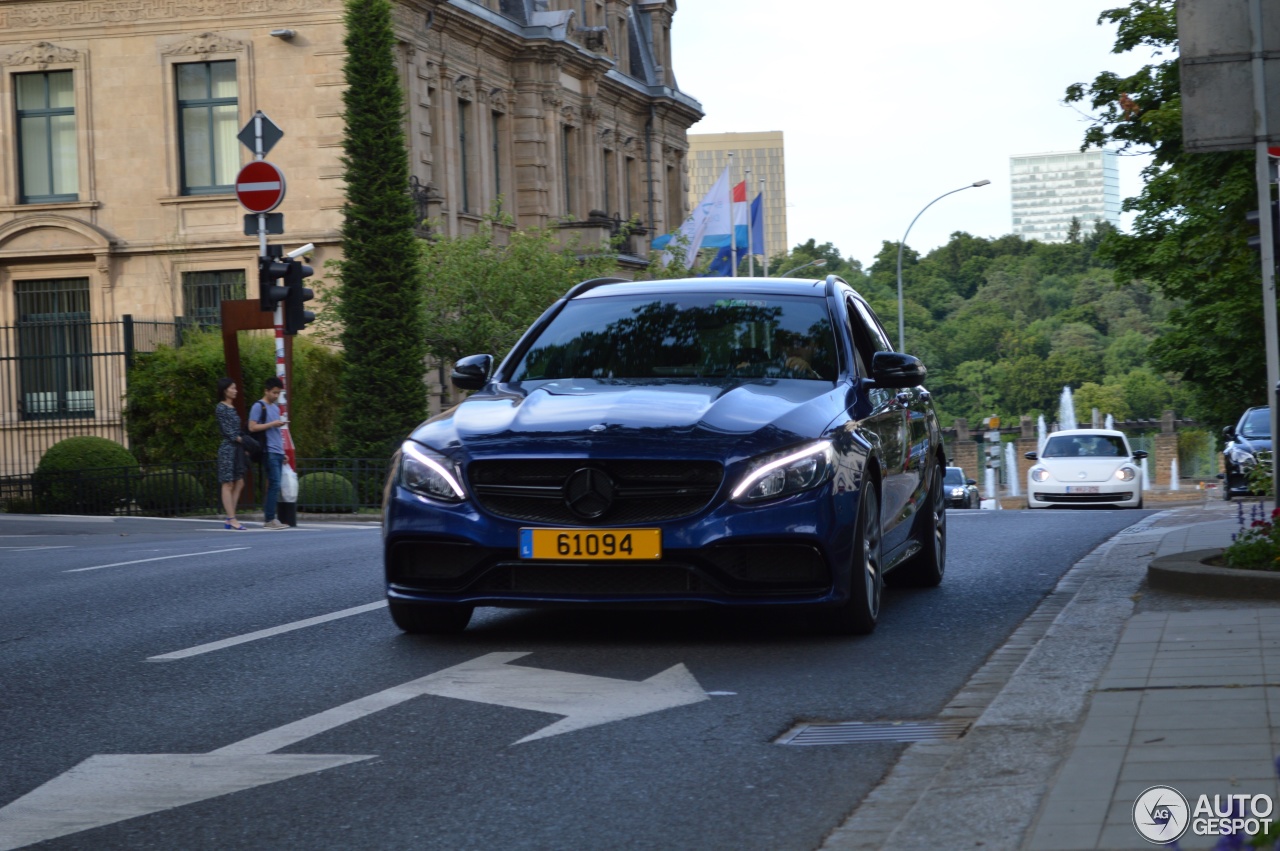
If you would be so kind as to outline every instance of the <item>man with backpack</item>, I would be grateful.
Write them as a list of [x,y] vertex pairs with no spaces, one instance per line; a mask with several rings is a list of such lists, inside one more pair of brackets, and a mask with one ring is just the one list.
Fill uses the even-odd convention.
[[283,381],[274,375],[265,381],[263,397],[254,403],[250,411],[248,426],[250,432],[264,439],[263,466],[266,472],[268,483],[264,504],[264,530],[281,530],[291,528],[276,518],[276,511],[281,489],[282,468],[285,459],[283,438],[279,429],[287,422],[287,415],[282,414],[277,403],[284,387]]

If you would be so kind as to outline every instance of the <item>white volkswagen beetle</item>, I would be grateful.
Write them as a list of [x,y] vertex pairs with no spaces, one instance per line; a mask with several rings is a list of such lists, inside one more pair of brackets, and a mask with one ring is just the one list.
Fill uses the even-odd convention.
[[1042,452],[1028,452],[1025,457],[1036,462],[1028,472],[1027,489],[1028,507],[1034,509],[1058,506],[1105,505],[1126,508],[1139,508],[1143,507],[1141,459],[1148,457],[1144,450],[1132,451],[1124,434],[1118,431],[1101,429],[1075,429],[1055,432],[1048,437]]

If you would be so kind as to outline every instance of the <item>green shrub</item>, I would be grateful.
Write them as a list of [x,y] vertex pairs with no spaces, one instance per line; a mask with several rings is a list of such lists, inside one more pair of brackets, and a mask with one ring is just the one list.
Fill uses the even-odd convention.
[[33,492],[40,511],[52,513],[111,513],[129,497],[132,479],[138,476],[138,462],[130,451],[116,442],[97,436],[81,436],[64,439],[48,449],[37,466],[33,479]]
[[[220,332],[188,331],[180,348],[160,346],[154,352],[138,355],[129,373],[125,420],[131,444],[144,464],[185,463],[215,459],[221,437],[214,415],[216,384],[228,372]],[[337,388],[342,366],[341,355],[303,337],[294,337],[294,387],[289,388],[290,430],[299,453],[307,457],[324,457],[336,445],[335,426]],[[266,332],[247,332],[240,334],[240,358],[244,385],[240,389],[246,412],[261,395],[264,380],[276,374],[274,338]]]
[[357,501],[355,488],[348,479],[336,473],[322,472],[314,472],[299,477],[299,490],[297,504],[298,510],[318,512],[350,512],[355,510]]
[[147,512],[165,516],[202,510],[209,507],[204,488],[196,477],[191,474],[172,469],[150,470],[140,481],[135,492],[135,499],[140,508]]

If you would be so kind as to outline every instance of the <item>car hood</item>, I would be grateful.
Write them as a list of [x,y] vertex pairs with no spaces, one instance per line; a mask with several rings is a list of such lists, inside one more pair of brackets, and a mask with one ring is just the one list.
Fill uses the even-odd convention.
[[1237,437],[1229,446],[1253,453],[1261,451],[1270,451],[1272,447],[1272,442],[1270,438],[1264,437]]
[[825,382],[798,380],[754,380],[693,383],[686,381],[663,383],[583,379],[500,385],[475,394],[456,407],[422,424],[411,438],[441,451],[463,449],[469,455],[530,455],[564,454],[669,455],[673,448],[707,457],[746,456],[821,435],[839,412],[845,389]]
[[1052,478],[1062,483],[1104,482],[1113,478],[1117,470],[1123,466],[1135,466],[1131,459],[1123,458],[1108,457],[1104,458],[1059,458],[1041,459],[1040,465],[1048,469]]

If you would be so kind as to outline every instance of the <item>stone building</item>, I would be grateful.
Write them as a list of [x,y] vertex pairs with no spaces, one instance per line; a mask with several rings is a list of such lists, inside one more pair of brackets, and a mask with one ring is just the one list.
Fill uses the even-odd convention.
[[[0,447],[0,475],[27,472],[49,444],[72,433],[98,433],[124,442],[120,411],[125,352],[140,344],[122,318],[136,322],[217,321],[220,300],[256,297],[257,236],[249,237],[232,185],[239,168],[253,157],[236,135],[259,109],[285,132],[267,158],[286,174],[285,232],[271,240],[288,247],[314,242],[313,267],[339,256],[343,181],[343,5],[329,0],[0,0]],[[701,106],[676,87],[669,44],[676,0],[399,0],[394,7],[412,178],[410,187],[422,216],[444,235],[468,234],[498,203],[522,227],[559,225],[591,244],[633,216],[651,234],[677,227],[686,214],[688,128],[701,117]],[[643,233],[632,240],[633,263],[643,263],[647,250]]]

